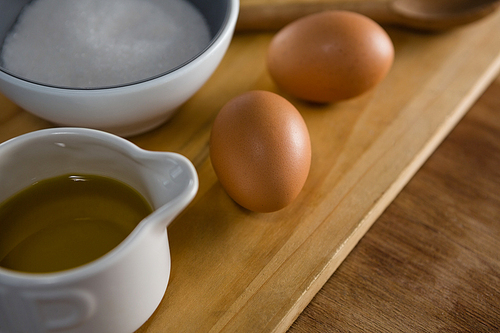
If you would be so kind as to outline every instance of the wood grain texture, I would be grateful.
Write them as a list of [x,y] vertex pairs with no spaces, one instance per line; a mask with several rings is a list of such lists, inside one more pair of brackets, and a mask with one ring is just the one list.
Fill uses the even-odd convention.
[[[178,114],[160,128],[129,139],[144,149],[179,152],[189,158],[195,165],[200,179],[200,190],[193,202],[168,228],[172,259],[171,279],[163,301],[150,319],[138,332],[284,332],[342,262],[373,223],[496,76],[500,67],[500,13],[472,25],[442,34],[420,34],[406,30],[387,29],[396,49],[395,63],[387,78],[373,90],[350,101],[321,106],[304,103],[277,90],[265,68],[265,56],[272,34],[242,34],[236,35],[221,65],[204,87],[180,109]],[[247,211],[234,204],[221,187],[212,169],[208,155],[208,140],[212,123],[218,111],[230,98],[252,89],[275,91],[289,99],[301,112],[310,131],[313,153],[310,175],[302,192],[292,205],[276,213],[260,214]],[[0,142],[20,134],[52,125],[27,113],[0,96]]]
[[240,0],[240,13],[236,27],[236,31],[256,31],[277,30],[299,18],[326,10],[345,10],[360,13],[374,20],[380,24],[398,26],[428,31],[439,31],[453,28],[473,22],[486,16],[497,10],[500,4],[485,0],[481,1],[421,1],[373,0]]
[[391,204],[291,327],[288,333],[339,332],[497,332],[500,326],[500,87],[499,77]]
[[394,0],[289,0],[242,0],[240,3],[240,11],[235,30],[244,32],[255,31],[275,31],[281,28],[295,20],[305,16],[327,10],[344,10],[356,12],[367,16],[380,23],[385,23],[399,20],[399,17],[391,10],[390,5]]

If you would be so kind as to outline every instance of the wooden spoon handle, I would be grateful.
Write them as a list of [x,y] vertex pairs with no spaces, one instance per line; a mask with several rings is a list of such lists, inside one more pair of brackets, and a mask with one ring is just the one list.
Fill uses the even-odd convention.
[[394,21],[395,18],[390,6],[391,1],[370,0],[364,1],[338,1],[332,0],[324,1],[319,0],[317,1],[296,1],[285,3],[273,3],[270,1],[262,3],[247,4],[243,1],[241,2],[239,18],[235,29],[240,32],[245,31],[256,31],[277,30],[289,23],[304,16],[326,10],[346,10],[360,13],[369,17],[382,24]]

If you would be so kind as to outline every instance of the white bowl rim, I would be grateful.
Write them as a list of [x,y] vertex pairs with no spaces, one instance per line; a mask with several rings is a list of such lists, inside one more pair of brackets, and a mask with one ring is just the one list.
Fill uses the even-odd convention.
[[164,72],[142,79],[121,84],[90,87],[71,87],[55,85],[41,82],[25,78],[12,72],[4,67],[0,64],[0,73],[3,73],[10,77],[36,86],[54,89],[72,91],[97,91],[113,89],[118,89],[133,86],[155,80],[161,78],[188,66],[222,42],[224,36],[230,28],[232,21],[236,21],[239,10],[239,0],[227,0],[226,14],[219,29],[204,48],[194,56],[182,63]]

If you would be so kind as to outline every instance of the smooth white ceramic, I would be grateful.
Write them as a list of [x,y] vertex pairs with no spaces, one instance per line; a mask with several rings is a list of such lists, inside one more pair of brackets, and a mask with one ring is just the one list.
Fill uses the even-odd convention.
[[[239,10],[239,0],[211,0],[210,5],[206,11],[215,6],[216,2],[224,2],[227,11],[226,15],[219,19],[225,20],[219,31],[215,32],[211,43],[203,52],[180,67],[161,76],[141,82],[115,87],[92,89],[78,89],[55,87],[31,82],[15,76],[0,67],[0,90],[5,96],[24,109],[37,116],[59,125],[85,127],[103,130],[122,136],[129,136],[141,133],[156,127],[166,121],[177,111],[178,107],[195,94],[214,72],[225,54],[232,38]],[[0,11],[5,8],[0,16],[5,15],[12,9],[13,0],[0,0]]]
[[117,136],[97,130],[77,128],[56,128],[29,133],[0,144],[0,202],[38,180],[70,173],[102,175],[122,181],[138,190],[153,206],[154,212],[143,220],[121,244],[97,260],[76,268],[59,272],[38,274],[24,273],[0,268],[0,332],[5,333],[89,332],[94,333],[118,333],[135,331],[150,317],[163,297],[169,278],[171,263],[166,226],[193,200],[198,188],[198,178],[195,168],[187,158],[175,153],[145,151],[126,140]]

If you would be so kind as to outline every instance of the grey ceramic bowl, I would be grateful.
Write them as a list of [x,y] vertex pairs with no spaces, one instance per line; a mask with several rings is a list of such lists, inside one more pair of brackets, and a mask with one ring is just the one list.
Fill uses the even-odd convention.
[[[157,126],[169,119],[184,102],[194,95],[213,73],[225,54],[232,38],[239,10],[239,0],[189,0],[205,17],[211,32],[211,40],[202,52],[173,69],[150,78],[129,84],[91,89],[52,86],[31,81],[8,71],[0,63],[0,92],[19,106],[37,116],[59,125],[85,127],[99,129],[123,136],[128,136],[144,132]],[[0,0],[0,40],[3,44],[6,35],[12,27],[24,6],[30,2],[29,0]]]

